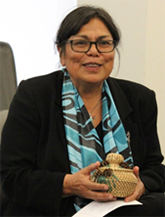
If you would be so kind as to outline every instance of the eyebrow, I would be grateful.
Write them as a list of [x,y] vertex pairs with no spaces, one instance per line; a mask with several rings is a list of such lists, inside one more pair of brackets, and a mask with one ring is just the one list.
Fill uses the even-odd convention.
[[[110,37],[111,39],[109,40],[113,40],[112,36],[108,35],[103,35],[105,36],[100,36],[96,39],[99,40],[100,40],[104,38]],[[85,35],[73,35],[76,37],[81,37],[85,39],[89,40],[89,37]]]

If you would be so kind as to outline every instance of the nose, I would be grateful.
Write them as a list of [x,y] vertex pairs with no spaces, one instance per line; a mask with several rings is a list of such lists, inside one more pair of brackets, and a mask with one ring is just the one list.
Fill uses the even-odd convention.
[[87,53],[87,55],[91,55],[94,56],[92,55],[97,56],[99,55],[98,49],[97,51],[96,43],[94,42],[92,43],[91,43],[90,47]]

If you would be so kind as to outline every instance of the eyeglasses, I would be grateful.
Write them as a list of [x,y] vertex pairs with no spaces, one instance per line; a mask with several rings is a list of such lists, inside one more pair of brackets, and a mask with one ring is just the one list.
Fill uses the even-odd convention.
[[86,40],[84,40],[78,39],[80,40],[70,40],[66,41],[66,43],[70,43],[71,45],[72,50],[76,52],[83,53],[85,53],[89,51],[93,43],[94,45],[95,43],[96,48],[99,53],[107,53],[111,52],[115,49],[116,43],[114,40],[100,40],[95,42]]

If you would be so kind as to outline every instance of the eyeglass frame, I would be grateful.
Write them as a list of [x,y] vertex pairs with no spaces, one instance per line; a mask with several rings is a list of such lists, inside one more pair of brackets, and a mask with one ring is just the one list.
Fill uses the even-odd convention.
[[[73,49],[73,45],[72,44],[75,40],[68,40],[64,42],[66,43],[70,43],[71,45],[71,49],[75,52],[80,53],[87,53],[90,49],[93,43],[94,45],[95,43],[95,46],[98,52],[101,53],[109,53],[113,51],[115,49],[116,45],[116,41],[114,40],[105,40],[108,41],[112,41],[113,43],[113,49],[111,51],[105,52],[99,51],[98,46],[97,48],[97,43],[101,40],[95,41],[93,41],[83,40],[89,42],[89,44],[90,42],[89,47],[87,51],[76,51]],[[77,40],[79,39],[75,39]]]

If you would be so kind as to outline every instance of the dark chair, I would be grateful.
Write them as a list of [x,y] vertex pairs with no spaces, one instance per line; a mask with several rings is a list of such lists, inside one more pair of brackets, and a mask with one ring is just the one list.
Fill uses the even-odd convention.
[[14,94],[15,94],[17,87],[16,76],[15,63],[12,49],[10,45],[8,43],[4,42],[0,42],[0,110],[7,110],[9,107]]
[[[1,143],[1,132],[3,128],[3,126],[6,120],[11,101],[15,93],[17,88],[16,75],[15,64],[13,52],[11,47],[9,44],[4,42],[0,42],[0,145]],[[1,189],[1,181],[0,184],[0,216],[3,216],[3,213],[8,203],[8,199],[4,194]]]
[[[2,191],[1,186],[1,176],[0,179],[0,216],[3,216],[4,211],[6,208],[8,204],[8,199],[4,194]],[[4,110],[0,111],[0,145],[1,143],[1,132],[3,128],[3,126],[6,120],[8,112],[8,110]],[[1,150],[1,146],[0,148]]]

